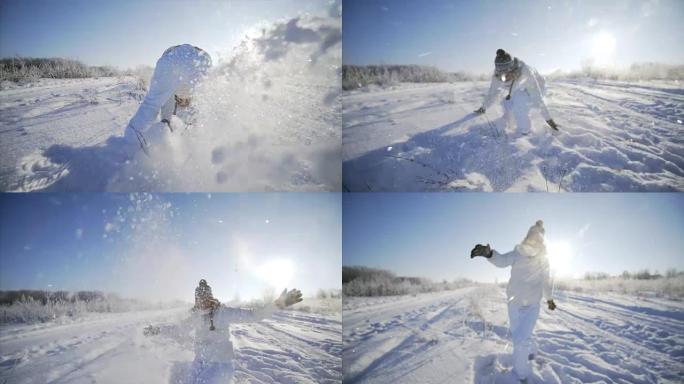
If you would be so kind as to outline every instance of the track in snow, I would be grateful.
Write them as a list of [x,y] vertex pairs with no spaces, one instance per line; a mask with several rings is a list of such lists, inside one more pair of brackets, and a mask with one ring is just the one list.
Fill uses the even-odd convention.
[[276,315],[273,319],[249,325],[235,324],[233,333],[237,359],[236,378],[238,382],[263,383],[281,383],[285,382],[302,383],[339,383],[341,379],[341,325],[339,321],[296,312]]
[[[511,370],[510,355],[512,351],[503,289],[491,285],[409,297],[361,299],[353,298],[345,303],[343,343],[344,383],[438,383],[461,382],[486,383],[518,383]],[[535,373],[531,383],[630,383],[681,382],[684,378],[684,305],[679,302],[606,294],[594,297],[586,295],[560,293],[557,300],[559,307],[555,312],[543,310],[534,333],[540,351],[533,363]]]
[[403,84],[389,89],[347,92],[343,97],[343,180],[345,188],[352,191],[421,191],[440,190],[521,191],[661,191],[684,190],[684,89],[676,83],[646,82],[635,83],[554,81],[548,83],[547,104],[553,117],[561,126],[561,133],[553,135],[536,110],[531,113],[533,134],[519,137],[512,129],[506,130],[500,105],[495,104],[483,117],[471,113],[482,101],[488,86],[486,82],[446,84]]
[[[195,383],[208,378],[213,382],[242,382],[246,381],[259,384],[287,382],[308,383],[335,383],[341,380],[341,324],[338,316],[328,316],[290,311],[276,313],[272,318],[256,323],[232,325],[231,330],[235,353],[234,364],[197,364],[192,331],[179,326],[188,315],[187,308],[169,310],[136,312],[117,314],[95,315],[74,323],[59,325],[54,324],[7,326],[0,327],[0,383],[120,383],[124,382],[155,383]],[[150,324],[163,324],[176,331],[153,336],[143,336],[143,328]]]

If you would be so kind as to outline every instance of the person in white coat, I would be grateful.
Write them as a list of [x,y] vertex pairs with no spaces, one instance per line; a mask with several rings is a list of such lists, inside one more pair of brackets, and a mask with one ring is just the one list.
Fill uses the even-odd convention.
[[524,382],[531,374],[531,366],[529,362],[536,352],[536,346],[532,339],[533,331],[540,312],[540,302],[543,296],[550,310],[555,310],[556,306],[552,296],[552,288],[544,236],[545,232],[542,221],[538,220],[529,230],[524,240],[510,252],[502,254],[490,248],[489,244],[485,245],[477,244],[471,252],[471,258],[482,256],[494,265],[500,268],[511,267],[511,274],[507,289],[509,323],[513,344],[513,368],[519,379]]
[[277,299],[271,303],[264,303],[264,306],[252,309],[229,307],[222,304],[211,295],[211,290],[206,280],[202,279],[195,291],[196,299],[196,305],[191,311],[191,316],[178,324],[171,324],[160,326],[150,326],[143,328],[143,334],[147,336],[154,336],[158,335],[170,337],[183,345],[193,345],[195,356],[192,362],[177,362],[170,369],[171,382],[178,383],[233,383],[232,379],[235,372],[234,361],[235,356],[231,339],[230,325],[234,324],[258,322],[271,317],[278,310],[284,309],[302,301],[302,293],[297,289],[289,290],[285,289]]
[[147,151],[148,144],[150,137],[159,134],[159,132],[151,132],[151,128],[156,121],[157,117],[161,111],[161,120],[171,129],[172,116],[176,114],[179,108],[185,108],[189,107],[194,89],[205,76],[212,64],[210,55],[198,47],[187,44],[169,47],[159,59],[156,64],[153,76],[150,82],[149,89],[142,103],[135,114],[127,125],[124,136],[128,140],[139,144],[143,150]]
[[538,108],[547,124],[553,129],[557,131],[559,127],[551,117],[543,98],[545,91],[545,83],[543,77],[532,67],[517,58],[513,57],[502,49],[497,49],[495,63],[495,70],[491,80],[490,88],[481,107],[473,112],[483,114],[492,105],[502,89],[508,93],[502,101],[504,112],[504,118],[508,126],[516,126],[519,134],[525,135],[530,132],[531,124],[529,115],[531,108]]
[[297,289],[283,290],[280,296],[272,303],[267,303],[262,307],[255,309],[248,309],[223,306],[217,299],[208,296],[206,292],[211,290],[205,279],[201,279],[199,287],[195,291],[199,306],[195,306],[192,310],[198,316],[194,319],[201,321],[200,331],[196,333],[195,343],[196,357],[197,361],[205,361],[216,359],[226,362],[233,359],[233,348],[230,339],[230,325],[239,323],[258,322],[271,316],[279,309],[283,309],[302,301],[302,293]]

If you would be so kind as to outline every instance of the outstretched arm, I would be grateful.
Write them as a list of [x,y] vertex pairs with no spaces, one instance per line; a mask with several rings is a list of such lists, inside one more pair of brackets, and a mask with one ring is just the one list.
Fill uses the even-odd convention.
[[471,252],[471,259],[475,257],[480,256],[487,258],[490,262],[496,266],[501,268],[511,266],[515,260],[517,253],[515,250],[505,254],[501,254],[494,250],[488,245],[477,244]]
[[492,105],[495,98],[499,92],[500,86],[500,81],[494,76],[492,76],[489,89],[487,94],[481,107],[477,110],[475,112],[479,113],[483,113]]
[[502,268],[512,266],[517,256],[517,252],[514,250],[504,254],[499,253],[495,250],[492,250],[492,257],[488,258],[488,261],[497,267]]

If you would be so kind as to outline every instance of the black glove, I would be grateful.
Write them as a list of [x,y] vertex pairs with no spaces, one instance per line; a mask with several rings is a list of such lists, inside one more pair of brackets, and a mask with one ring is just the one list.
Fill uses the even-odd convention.
[[300,290],[294,289],[287,291],[287,289],[284,289],[280,296],[274,303],[278,308],[282,309],[302,301],[302,294]]
[[472,249],[471,254],[471,259],[477,256],[482,256],[486,258],[491,258],[493,254],[493,252],[490,247],[488,243],[485,247],[485,245],[478,244]]
[[546,123],[553,129],[557,131],[559,130],[558,127],[558,126],[553,119],[548,119],[550,120],[546,120]]
[[478,108],[478,109],[473,112],[479,114],[484,114],[486,110],[484,107],[482,107]]
[[556,305],[553,299],[547,301],[548,307],[548,309],[553,311],[554,310],[556,309]]

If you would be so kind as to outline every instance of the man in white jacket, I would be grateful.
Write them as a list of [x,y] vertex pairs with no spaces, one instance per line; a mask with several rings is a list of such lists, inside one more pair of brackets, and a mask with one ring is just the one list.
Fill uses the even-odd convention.
[[184,44],[168,48],[157,62],[153,76],[150,83],[148,92],[138,110],[127,125],[125,132],[125,137],[132,142],[138,143],[146,152],[150,137],[160,134],[162,132],[151,132],[151,128],[157,117],[161,110],[161,121],[166,123],[168,127],[172,127],[172,117],[181,108],[188,107],[191,101],[191,96],[195,88],[207,73],[212,64],[209,54],[197,47],[188,44]]
[[550,127],[557,131],[558,127],[551,117],[543,99],[545,91],[545,82],[536,70],[517,58],[512,58],[510,54],[501,49],[496,51],[495,70],[491,80],[490,88],[481,107],[474,112],[482,114],[492,105],[502,89],[507,92],[507,96],[503,99],[502,104],[504,111],[504,118],[508,126],[517,126],[517,130],[522,136],[530,132],[531,125],[529,115],[530,110],[533,106],[539,109],[543,118]]
[[551,282],[544,238],[543,222],[539,219],[529,230],[523,242],[516,246],[513,251],[503,254],[491,249],[489,245],[477,244],[471,252],[471,258],[482,256],[486,258],[494,265],[501,268],[511,266],[511,275],[507,288],[509,322],[513,343],[513,364],[514,370],[520,380],[524,382],[531,375],[531,367],[529,361],[533,359],[537,347],[532,340],[532,333],[540,311],[540,302],[543,295],[550,310],[554,310],[556,306],[552,298]]

